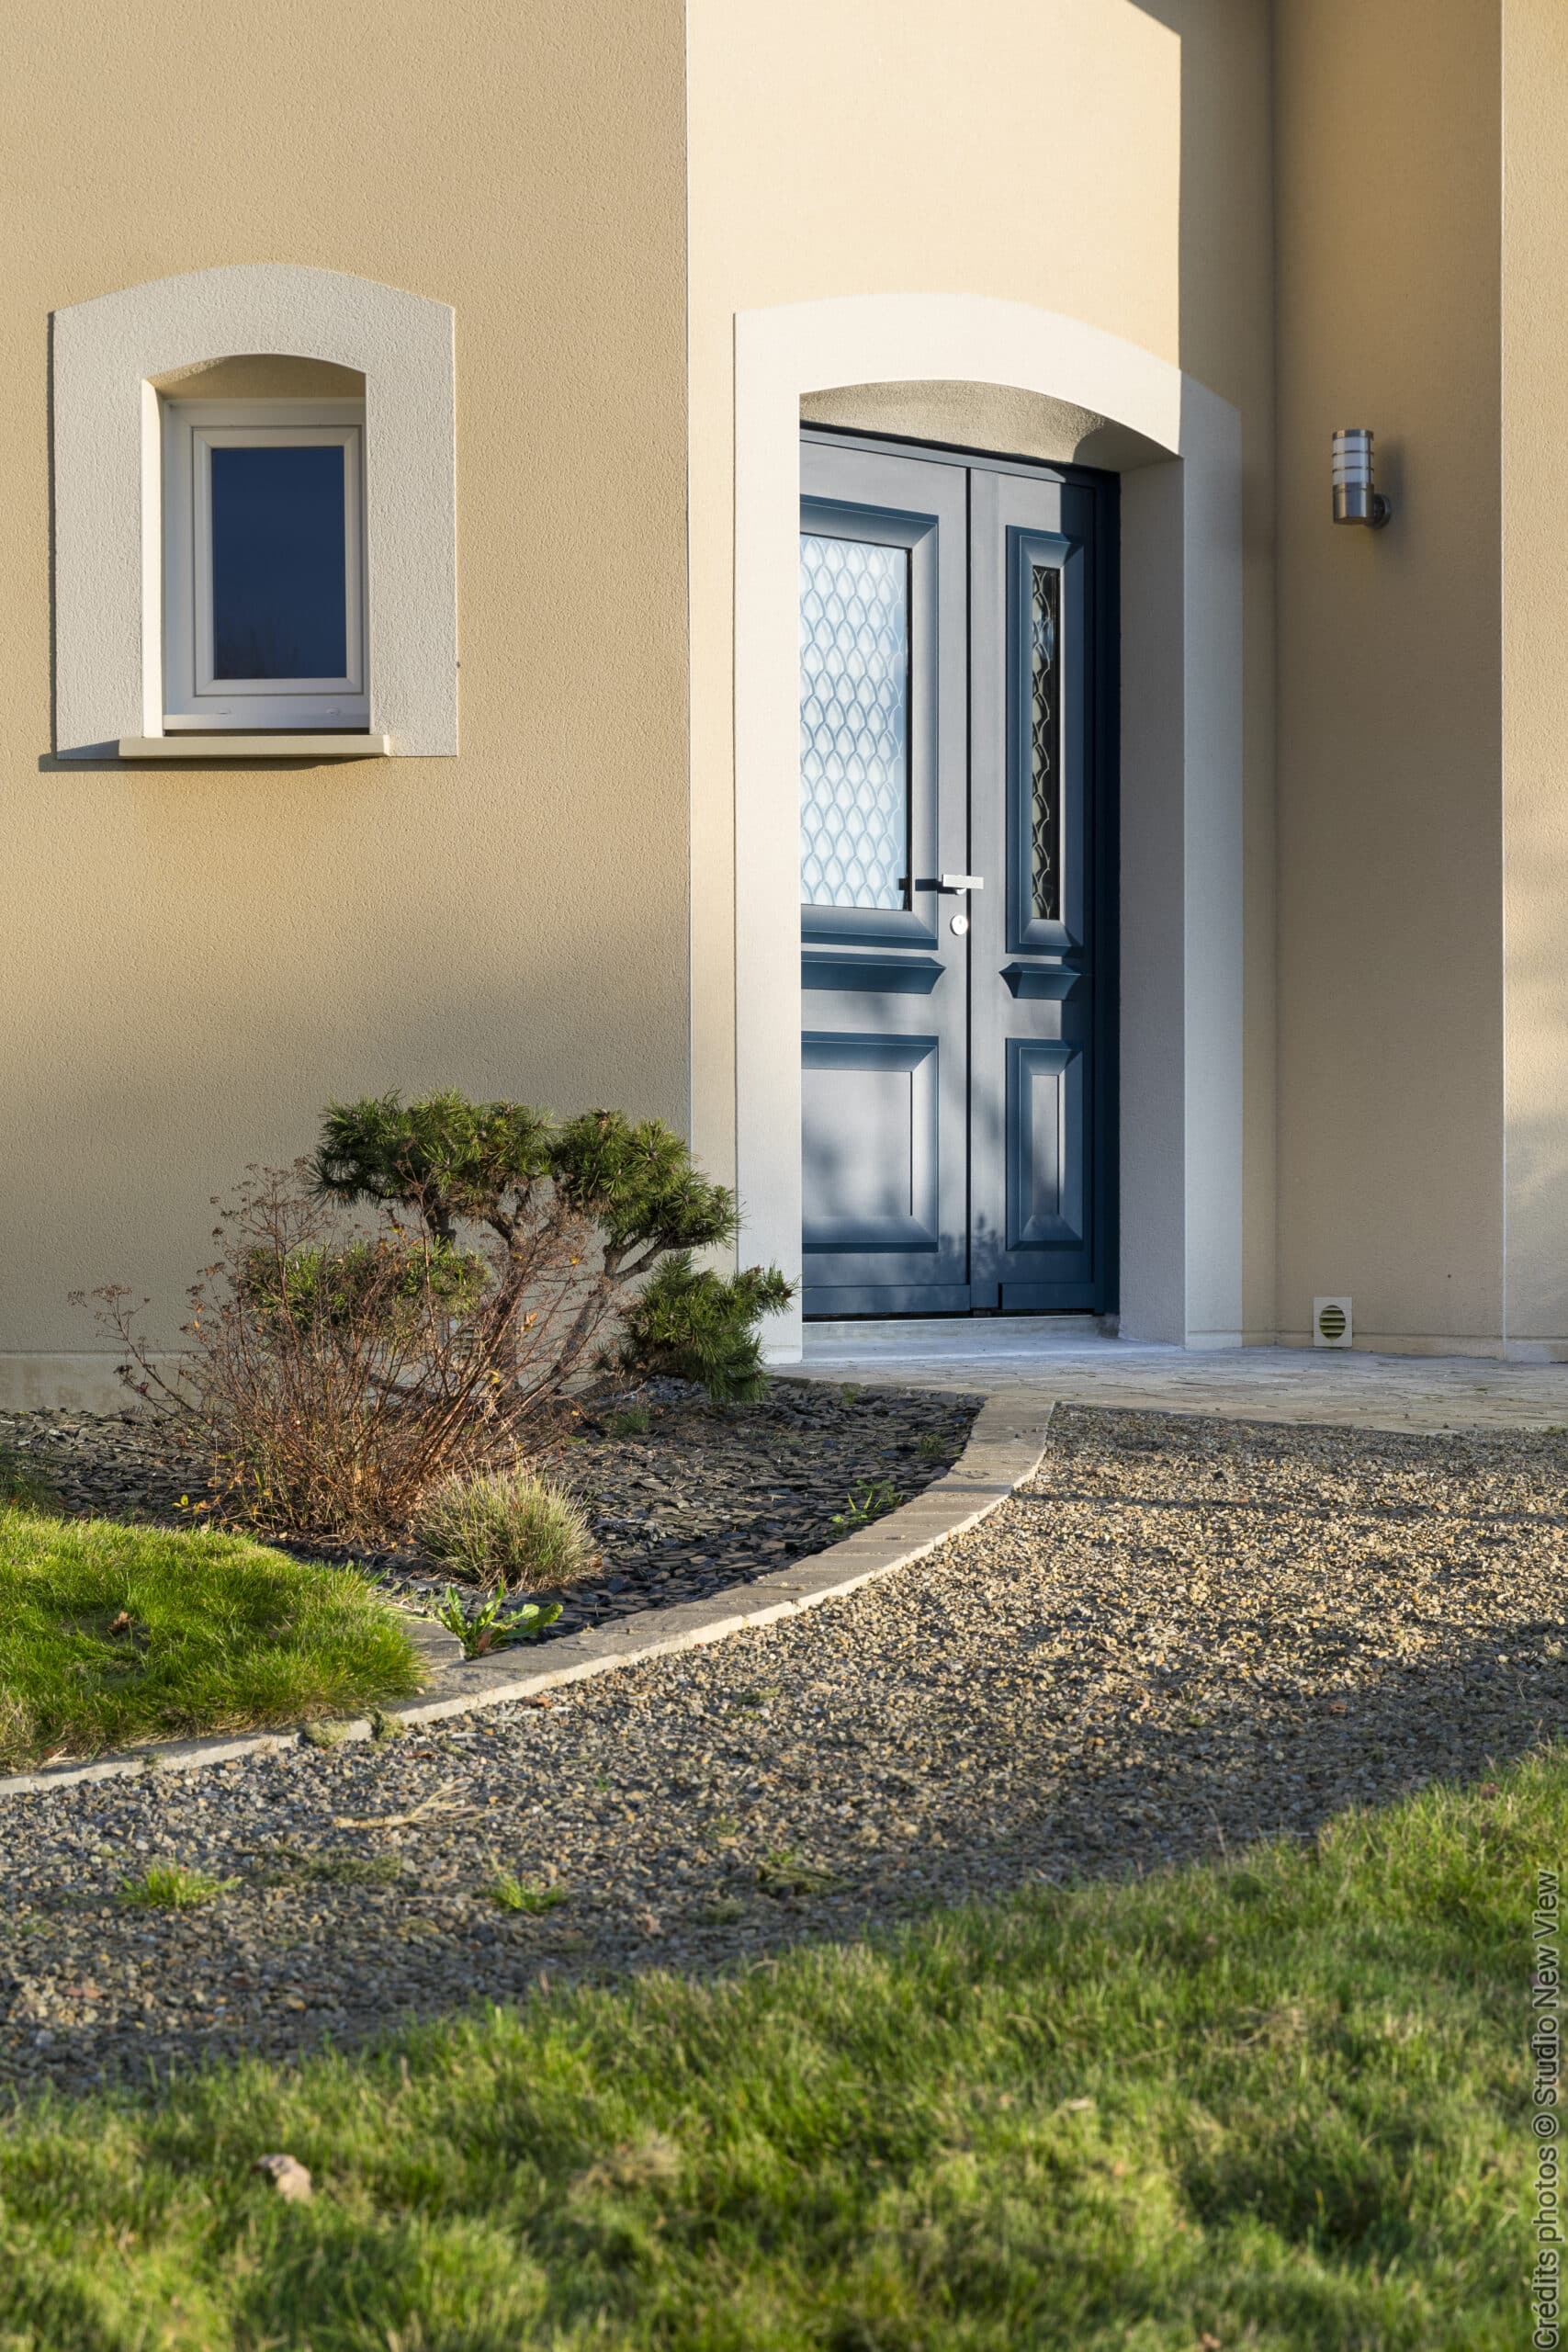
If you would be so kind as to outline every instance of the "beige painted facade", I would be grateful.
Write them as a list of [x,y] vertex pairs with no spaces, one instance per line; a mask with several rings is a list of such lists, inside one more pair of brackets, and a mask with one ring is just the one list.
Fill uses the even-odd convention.
[[[1248,0],[1150,8],[1118,0],[1041,12],[1021,0],[982,0],[960,13],[935,0],[764,9],[694,0],[691,7],[691,765],[694,769],[694,904],[713,903],[733,865],[730,668],[733,658],[733,320],[738,312],[856,294],[983,294],[1083,320],[1179,368],[1239,408],[1246,474],[1246,601],[1263,624],[1246,629],[1246,1287],[1245,1329],[1264,1335],[1274,1320],[1274,1097],[1272,753],[1272,136],[1269,132],[1269,17]],[[934,433],[971,446],[1106,463],[1105,446],[1043,403],[948,388],[937,401],[881,387],[807,404],[811,420]],[[733,937],[713,922],[696,933],[694,1135],[716,1160],[733,1132]]]
[[[1568,30],[1553,0],[657,0],[548,11],[285,6],[258,44],[254,20],[172,1],[94,15],[89,74],[35,0],[12,16],[0,482],[18,553],[1,587],[0,776],[9,888],[0,949],[0,1063],[9,1132],[0,1168],[0,1399],[101,1393],[68,1290],[116,1276],[175,1301],[203,1250],[209,1203],[247,1164],[302,1149],[329,1095],[447,1082],[575,1106],[606,1098],[683,1125],[715,1173],[736,1171],[739,1004],[737,793],[746,791],[744,563],[760,483],[737,417],[741,349],[800,306],[844,305],[846,350],[943,350],[944,363],[803,382],[791,416],[1116,469],[1153,551],[1163,482],[1194,460],[1148,425],[1147,385],[1234,420],[1240,570],[1235,668],[1215,655],[1208,680],[1160,661],[1160,600],[1210,593],[1200,525],[1123,585],[1131,696],[1191,731],[1199,691],[1231,706],[1240,762],[1232,888],[1237,1181],[1159,1242],[1156,1169],[1123,1250],[1234,1252],[1239,1334],[1303,1340],[1314,1295],[1352,1293],[1360,1346],[1568,1354],[1568,965],[1558,945],[1568,879],[1563,561],[1568,492],[1560,266],[1568,214]],[[457,755],[316,768],[152,770],[55,760],[51,709],[49,318],[65,307],[151,279],[258,260],[355,274],[453,306],[457,335],[460,727]],[[1042,363],[1028,386],[953,346],[960,303],[1009,305],[1016,349],[1094,348],[1098,405]],[[1395,521],[1375,537],[1329,521],[1329,433],[1371,424]],[[881,342],[865,322],[893,297],[906,323]]]
[[[103,1394],[92,1364],[64,1362],[95,1342],[66,1293],[117,1277],[168,1304],[171,1329],[212,1222],[208,1204],[252,1161],[280,1162],[308,1147],[328,1097],[446,1083],[573,1107],[602,1099],[686,1122],[687,961],[683,20],[680,0],[581,0],[570,10],[296,5],[255,15],[160,0],[86,11],[62,42],[58,11],[23,0],[7,13],[0,485],[11,555],[0,590],[0,837],[6,842],[6,921],[0,926],[0,1396]],[[460,745],[457,758],[201,772],[57,765],[51,755],[49,345],[51,313],[100,294],[222,263],[281,261],[363,275],[452,305],[457,312]]]
[[1568,959],[1563,914],[1568,899],[1568,487],[1562,278],[1568,243],[1568,141],[1563,126],[1568,79],[1568,16],[1551,0],[1506,0],[1503,11],[1503,278],[1501,401],[1504,1087],[1506,1330],[1512,1351],[1562,1356],[1568,1328]]
[[[691,334],[694,905],[710,910],[694,945],[694,1122],[698,1145],[719,1162],[734,1130],[734,937],[715,916],[733,871],[733,396],[735,314],[795,302],[875,293],[980,294],[1066,314],[1150,352],[1217,392],[1239,410],[1245,477],[1245,934],[1247,963],[1245,1094],[1244,1329],[1270,1337],[1274,1319],[1273,699],[1273,333],[1269,15],[1248,0],[1178,0],[1155,7],[1102,0],[1041,12],[1022,0],[981,0],[959,12],[942,0],[811,0],[785,10],[693,0],[690,13]],[[1116,453],[1041,400],[1003,403],[988,391],[925,393],[880,386],[807,404],[811,419],[940,436],[1017,453],[1116,463]]]
[[[1280,1327],[1305,1338],[1314,1295],[1350,1292],[1363,1345],[1491,1352],[1503,1338],[1503,984],[1499,330],[1501,291],[1499,10],[1486,0],[1286,0],[1278,18],[1279,682]],[[1335,426],[1363,423],[1377,428],[1397,518],[1381,535],[1332,528],[1324,454]]]

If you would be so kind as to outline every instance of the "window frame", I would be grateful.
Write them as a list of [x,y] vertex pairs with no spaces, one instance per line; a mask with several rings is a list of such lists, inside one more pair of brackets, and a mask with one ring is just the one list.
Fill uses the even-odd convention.
[[[367,573],[364,401],[352,400],[182,401],[164,396],[162,442],[164,721],[167,732],[355,732],[368,727]],[[335,679],[220,680],[213,675],[210,502],[210,451],[216,447],[341,446],[344,451],[345,673]]]

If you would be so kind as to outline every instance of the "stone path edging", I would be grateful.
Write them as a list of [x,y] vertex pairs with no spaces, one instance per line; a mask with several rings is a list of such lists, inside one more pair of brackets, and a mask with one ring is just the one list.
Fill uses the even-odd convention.
[[[560,1686],[709,1643],[796,1613],[893,1574],[988,1516],[1039,1468],[1055,1395],[1054,1388],[1016,1385],[987,1399],[976,1418],[967,1444],[953,1468],[910,1502],[827,1550],[764,1577],[670,1609],[651,1610],[551,1643],[534,1669],[523,1668],[519,1651],[464,1664],[441,1663],[459,1644],[430,1621],[417,1620],[416,1647],[440,1677],[439,1693],[388,1702],[379,1717],[412,1726],[494,1705],[535,1699]],[[299,1728],[149,1743],[135,1750],[0,1779],[0,1797],[164,1770],[186,1770],[298,1747],[311,1736]],[[332,1723],[330,1745],[372,1737],[373,1721],[363,1717]]]

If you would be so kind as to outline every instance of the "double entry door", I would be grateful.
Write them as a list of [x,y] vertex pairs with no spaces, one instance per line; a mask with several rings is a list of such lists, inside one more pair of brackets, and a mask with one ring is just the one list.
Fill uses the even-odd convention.
[[804,1308],[818,1316],[1109,1309],[1114,1306],[1115,482],[1104,477],[810,434],[803,439],[800,552]]

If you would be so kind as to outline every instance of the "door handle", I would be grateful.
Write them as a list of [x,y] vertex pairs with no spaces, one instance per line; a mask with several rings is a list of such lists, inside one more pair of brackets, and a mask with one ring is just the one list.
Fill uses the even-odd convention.
[[944,873],[941,876],[940,888],[942,891],[961,894],[980,889],[984,887],[984,877],[976,875]]

